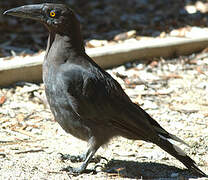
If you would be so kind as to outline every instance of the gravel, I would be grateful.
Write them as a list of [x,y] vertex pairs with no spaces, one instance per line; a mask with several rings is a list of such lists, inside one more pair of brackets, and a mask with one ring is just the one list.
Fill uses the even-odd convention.
[[[155,145],[141,141],[134,141],[118,137],[111,140],[109,144],[99,149],[96,155],[101,155],[109,160],[107,162],[103,160],[99,163],[103,168],[97,168],[97,174],[90,173],[74,176],[60,170],[68,165],[79,166],[80,163],[73,164],[68,161],[61,161],[59,153],[76,155],[85,152],[87,147],[85,142],[79,140],[64,132],[54,120],[45,102],[44,85],[21,82],[9,88],[0,88],[0,179],[109,179],[188,179],[186,178],[196,179],[197,177],[189,171],[185,169],[181,163]],[[170,60],[156,59],[147,63],[138,62],[128,63],[118,67],[107,70],[121,85],[134,102],[138,104],[143,108],[162,125],[165,129],[186,141],[190,146],[190,148],[183,145],[179,144],[182,149],[196,161],[198,165],[204,172],[208,173],[208,100],[207,92],[208,88],[207,78],[208,60],[208,55],[205,50],[204,52],[184,57],[179,57]],[[91,163],[88,168],[93,168],[95,164]]]

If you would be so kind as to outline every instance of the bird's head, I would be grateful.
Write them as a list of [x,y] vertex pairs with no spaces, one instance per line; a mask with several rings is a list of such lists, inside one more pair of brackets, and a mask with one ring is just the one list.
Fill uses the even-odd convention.
[[[83,40],[81,35],[80,24],[75,14],[71,8],[64,4],[45,3],[43,4],[39,4],[27,5],[11,9],[4,12],[4,14],[24,18],[32,19],[40,22],[44,24],[48,29],[52,37],[53,35],[53,38],[55,34],[58,34],[62,36],[69,37],[65,39],[72,44],[74,48],[78,49],[79,50],[84,50]],[[51,44],[50,42],[49,47]]]
[[73,24],[79,24],[77,19],[76,19],[75,15],[72,10],[67,5],[61,4],[43,3],[45,4],[41,4],[27,5],[11,9],[4,12],[4,14],[8,15],[15,16],[23,18],[27,18],[36,20],[43,23],[50,29],[59,30],[57,29],[62,29],[63,32],[63,28],[71,24],[72,24],[72,27],[76,26]]

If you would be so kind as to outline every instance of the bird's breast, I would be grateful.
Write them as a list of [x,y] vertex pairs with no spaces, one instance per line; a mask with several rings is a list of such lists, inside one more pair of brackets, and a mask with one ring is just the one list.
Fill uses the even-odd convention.
[[45,87],[45,91],[46,95],[51,111],[54,116],[55,119],[66,132],[71,134],[76,137],[83,140],[88,140],[90,136],[90,129],[83,124],[82,120],[79,116],[74,110],[74,106],[73,97],[69,95],[68,88],[60,77],[60,74],[56,73],[56,72],[49,68],[49,69],[46,68],[47,72],[46,70],[44,74],[43,75]]

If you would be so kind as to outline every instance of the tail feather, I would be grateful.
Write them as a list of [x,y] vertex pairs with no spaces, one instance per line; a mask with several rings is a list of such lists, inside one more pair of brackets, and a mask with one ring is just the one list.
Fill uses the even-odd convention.
[[172,134],[167,132],[164,128],[163,129],[157,121],[156,121],[147,113],[141,108],[135,104],[134,103],[134,108],[135,106],[137,110],[140,111],[141,114],[143,114],[152,126],[156,132],[162,136],[166,137],[164,138],[172,139],[179,142],[184,144],[189,147],[191,147],[188,144],[179,138]]
[[161,127],[155,126],[153,126],[153,127],[159,135],[165,137],[163,138],[171,139],[175,141],[179,142],[189,147],[190,147],[188,144],[181,139],[176,136],[172,134],[167,132],[166,130]]
[[169,137],[174,140],[183,144],[189,147],[190,147],[190,145],[186,143],[186,142],[174,135],[169,133]]
[[207,177],[207,175],[199,169],[196,165],[195,161],[185,154],[185,153],[182,149],[177,146],[173,144],[163,137],[158,136],[161,137],[156,141],[158,142],[154,142],[154,143],[167,152],[173,156],[185,165],[187,168],[192,170],[196,172],[202,176],[205,177]]

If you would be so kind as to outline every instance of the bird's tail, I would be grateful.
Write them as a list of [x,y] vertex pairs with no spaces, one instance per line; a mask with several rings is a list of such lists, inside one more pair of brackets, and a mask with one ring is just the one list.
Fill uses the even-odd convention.
[[161,138],[158,138],[157,142],[154,142],[154,143],[167,152],[173,156],[185,165],[187,168],[192,170],[196,172],[200,175],[204,177],[208,177],[208,176],[197,167],[195,161],[193,160],[188,156],[184,153],[184,151],[177,146],[168,141],[166,138],[158,136]]

